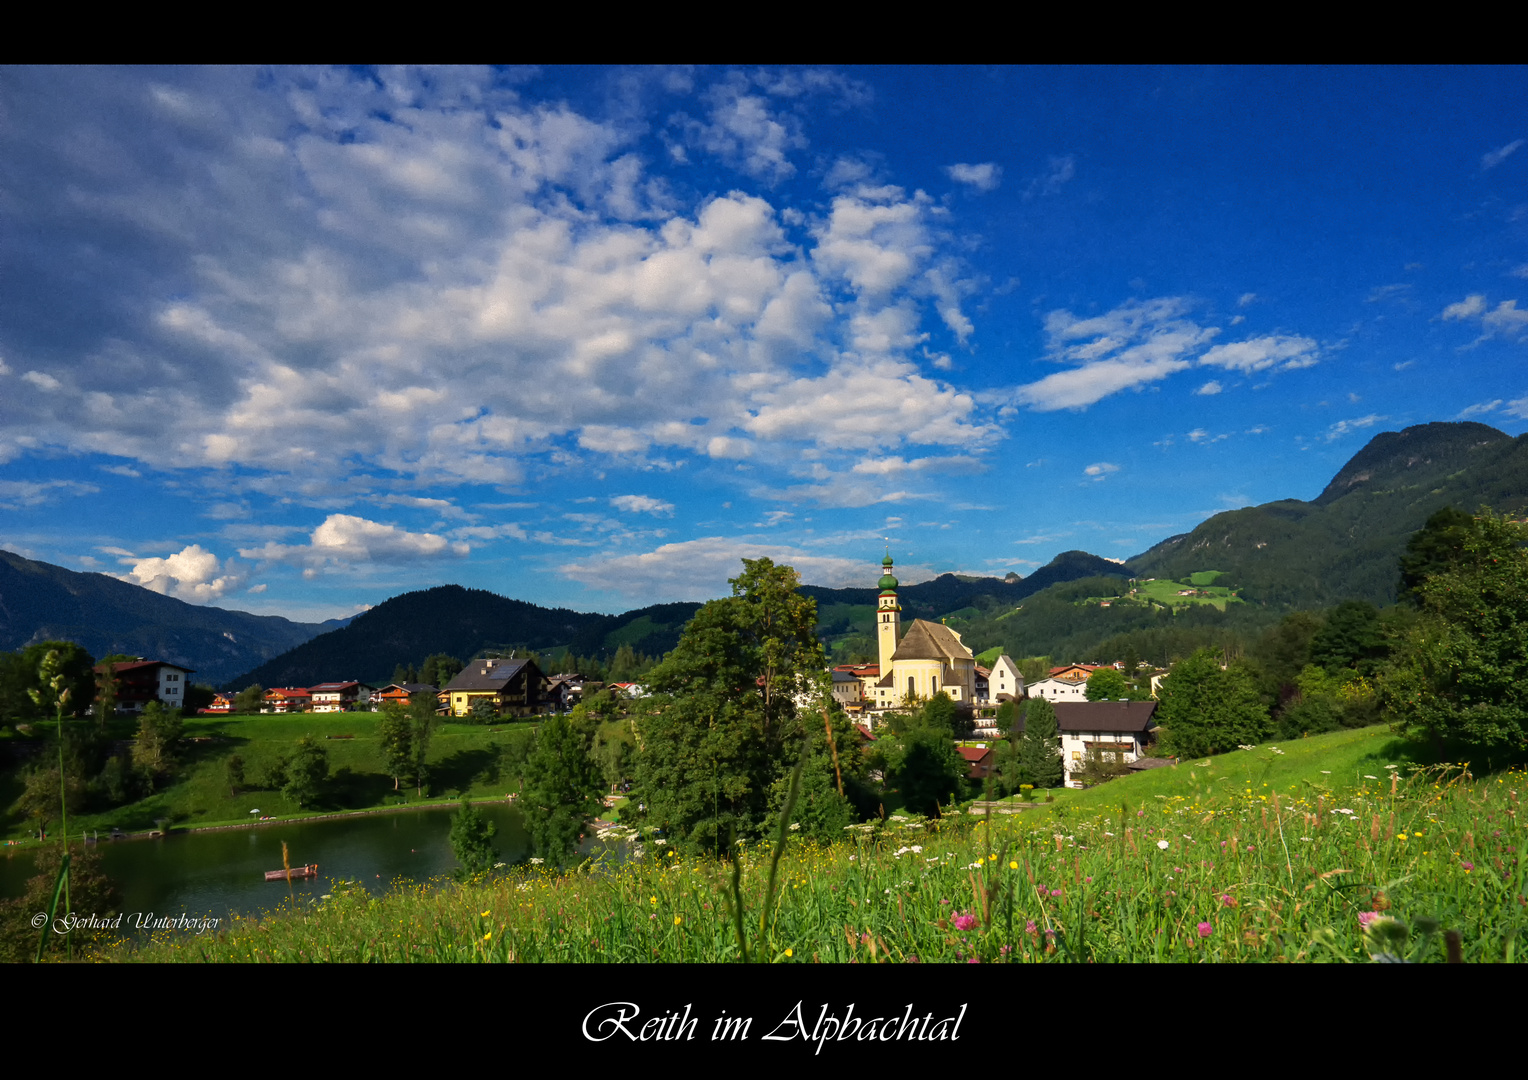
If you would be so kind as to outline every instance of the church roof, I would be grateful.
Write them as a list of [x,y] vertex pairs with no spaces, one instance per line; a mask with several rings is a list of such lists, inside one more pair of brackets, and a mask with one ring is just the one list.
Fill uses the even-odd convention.
[[959,634],[942,624],[920,619],[913,621],[893,655],[891,660],[925,660],[934,659],[945,661],[960,659],[972,660],[974,655],[962,643]]

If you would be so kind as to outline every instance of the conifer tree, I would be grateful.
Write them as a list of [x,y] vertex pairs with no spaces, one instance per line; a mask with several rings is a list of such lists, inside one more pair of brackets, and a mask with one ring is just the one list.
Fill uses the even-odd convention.
[[1034,784],[1038,788],[1054,788],[1063,785],[1065,775],[1059,745],[1059,733],[1054,708],[1049,700],[1042,696],[1028,700],[1025,709],[1025,727],[1017,748],[1018,769],[1024,778],[1022,782]]

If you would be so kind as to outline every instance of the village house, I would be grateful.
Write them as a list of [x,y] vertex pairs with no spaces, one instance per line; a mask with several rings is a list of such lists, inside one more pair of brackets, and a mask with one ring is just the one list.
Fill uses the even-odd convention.
[[322,683],[309,688],[313,713],[321,713],[372,709],[371,697],[376,688],[364,683],[352,681]]
[[312,696],[308,689],[299,687],[270,688],[263,695],[261,712],[280,714],[307,712],[311,711],[312,703]]
[[1056,704],[1055,709],[1068,787],[1082,787],[1081,781],[1073,780],[1072,773],[1082,770],[1089,749],[1111,755],[1118,763],[1131,764],[1143,755],[1150,740],[1156,701],[1097,701]]
[[541,710],[545,703],[545,677],[533,661],[526,659],[485,658],[472,660],[441,692],[451,716],[468,716],[477,702],[487,702],[496,713],[526,716]]
[[[133,661],[114,662],[111,666],[111,675],[116,687],[116,711],[141,712],[148,702],[156,700],[169,707],[180,708],[184,702],[188,675],[196,670],[165,662],[145,660],[141,657]],[[94,668],[98,676],[106,675],[106,665],[102,664]]]
[[963,747],[957,747],[958,752],[968,767],[967,779],[974,781],[984,781],[994,772],[995,762],[995,752],[989,747]]
[[1027,696],[1031,698],[1043,697],[1055,703],[1066,702],[1081,702],[1086,700],[1086,683],[1055,678],[1047,678],[1031,684],[1027,687]]
[[373,707],[378,707],[393,704],[407,707],[415,694],[425,693],[434,696],[438,694],[436,686],[420,683],[391,683],[372,694]]

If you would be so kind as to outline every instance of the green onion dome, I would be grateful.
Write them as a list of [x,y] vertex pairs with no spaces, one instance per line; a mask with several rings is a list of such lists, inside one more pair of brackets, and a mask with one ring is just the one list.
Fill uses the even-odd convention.
[[884,591],[889,590],[896,590],[898,583],[897,579],[889,573],[881,577],[878,584],[880,589]]

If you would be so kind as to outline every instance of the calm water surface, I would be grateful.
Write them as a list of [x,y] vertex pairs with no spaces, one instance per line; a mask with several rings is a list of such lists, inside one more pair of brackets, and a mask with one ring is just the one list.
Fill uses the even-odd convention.
[[[104,872],[116,881],[129,919],[136,913],[226,918],[232,914],[257,915],[288,899],[288,883],[263,881],[264,871],[282,868],[282,841],[288,844],[291,866],[318,863],[319,877],[291,882],[290,891],[300,903],[329,893],[336,879],[359,881],[374,892],[386,891],[398,878],[419,882],[448,877],[457,865],[448,841],[453,806],[325,820],[278,823],[222,831],[176,834],[163,838],[98,843]],[[497,827],[493,842],[502,860],[512,864],[528,856],[530,846],[518,811],[506,804],[481,804],[476,808]],[[20,896],[32,871],[32,852],[22,851],[0,859],[0,897]]]

